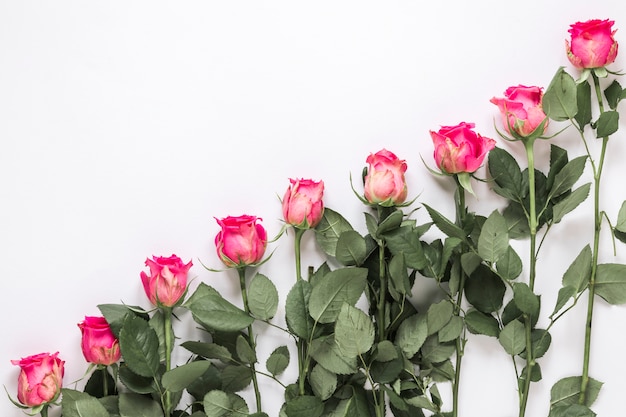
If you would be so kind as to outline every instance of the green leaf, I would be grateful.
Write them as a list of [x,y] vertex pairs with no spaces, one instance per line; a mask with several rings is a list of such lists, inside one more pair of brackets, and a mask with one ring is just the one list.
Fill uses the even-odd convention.
[[471,275],[482,262],[482,258],[472,252],[466,252],[461,255],[461,265],[463,270],[467,275]]
[[339,262],[343,265],[348,266],[361,265],[367,256],[367,247],[365,239],[357,232],[353,230],[346,231],[341,234],[337,242],[335,256],[338,262]]
[[209,343],[192,341],[188,341],[181,344],[182,347],[197,355],[201,356],[208,359],[218,359],[224,362],[228,362],[232,360],[232,355],[226,347],[219,345],[215,343]]
[[445,234],[450,237],[455,237],[465,241],[467,234],[465,231],[449,220],[437,211],[431,207],[425,204],[423,204],[427,210],[431,218],[437,227]]
[[181,391],[189,386],[193,382],[207,371],[212,362],[204,360],[198,360],[174,368],[168,371],[163,374],[161,382],[164,388],[172,392]]
[[217,290],[201,282],[193,294],[182,306],[190,310],[195,321],[208,328],[214,330],[228,332],[233,332],[241,330],[249,326],[255,320],[239,308],[235,306],[223,298]]
[[447,300],[443,300],[438,303],[432,304],[429,308],[427,314],[428,332],[428,336],[436,333],[441,329],[451,320],[453,313],[453,307],[452,303]]
[[500,258],[496,264],[496,270],[501,277],[507,280],[513,280],[517,278],[521,273],[523,267],[521,259],[514,249],[509,245],[507,249]]
[[474,334],[480,334],[493,337],[498,337],[500,330],[497,319],[491,315],[483,313],[477,310],[471,310],[464,316],[465,323],[469,331]]
[[359,309],[348,304],[344,303],[338,315],[335,327],[335,341],[343,355],[347,357],[357,357],[367,352],[373,345],[375,333],[374,326],[369,316]]
[[135,311],[140,311],[140,307],[135,307],[117,304],[101,304],[97,306],[105,318],[115,336],[119,338],[119,332],[127,315],[138,315],[148,321],[150,317],[146,314],[139,314]]
[[305,395],[296,397],[286,402],[285,408],[285,412],[288,417],[320,417],[325,409],[321,399],[315,396]]
[[538,317],[540,308],[540,300],[538,296],[532,292],[532,291],[526,283],[514,283],[513,285],[514,299],[515,303],[519,309],[523,312],[527,314],[531,317]]
[[428,363],[440,363],[445,361],[449,359],[452,354],[456,351],[456,347],[454,343],[448,342],[444,343],[440,343],[436,335],[428,337],[424,343],[421,349],[422,359]]
[[131,371],[127,364],[124,363],[119,369],[119,376],[120,380],[124,385],[128,389],[133,392],[141,394],[150,394],[156,392],[157,388],[153,377],[142,377]]
[[491,176],[499,187],[508,191],[512,200],[521,201],[524,195],[524,190],[522,184],[522,176],[520,168],[516,160],[506,151],[498,147],[496,147],[489,152],[488,159],[488,168]]
[[570,190],[583,173],[586,164],[587,156],[580,156],[570,161],[556,174],[555,179],[549,194],[550,198],[557,197],[569,190]]
[[316,322],[325,323],[330,323],[335,321],[339,313],[344,302],[353,305],[358,301],[365,288],[368,270],[364,268],[343,268],[331,272],[322,277],[317,285],[312,289],[309,301],[309,311],[311,316]]
[[617,80],[614,80],[604,91],[604,93],[610,108],[614,110],[616,109],[618,104],[621,99],[621,95],[623,90],[621,86]]
[[550,84],[543,95],[542,104],[543,110],[550,119],[558,121],[564,121],[572,119],[578,113],[577,100],[577,88],[575,80],[561,67],[557,71]]
[[428,335],[427,314],[414,314],[403,321],[399,327],[395,339],[395,344],[401,348],[407,358],[411,358],[420,350]]
[[94,397],[82,392],[65,388],[62,388],[62,412],[64,417],[110,417],[110,415],[104,406]]
[[457,316],[453,316],[450,320],[438,333],[438,339],[440,343],[451,341],[459,338],[463,330],[464,324],[463,318]]
[[565,215],[572,211],[582,203],[588,197],[590,189],[591,183],[586,183],[573,191],[568,195],[553,206],[553,217],[552,219],[553,223],[559,223]]
[[356,358],[347,358],[342,355],[334,339],[333,335],[325,336],[313,340],[310,346],[310,352],[311,357],[328,371],[341,375],[353,374],[357,369],[357,363]]
[[147,397],[136,394],[128,393],[128,394],[119,394],[119,405],[120,417],[163,417],[163,412],[159,403]]
[[619,305],[626,304],[626,265],[620,264],[600,264],[597,268],[595,286],[595,294],[599,296],[612,305]]
[[557,300],[555,304],[555,307],[550,317],[551,318],[557,314],[565,305],[569,299],[573,297],[578,293],[576,289],[577,288],[567,285],[560,288],[557,296]]
[[403,212],[397,208],[383,220],[380,223],[376,231],[378,236],[388,233],[400,227],[402,223],[404,216]]
[[619,113],[613,110],[611,111],[607,111],[601,114],[596,124],[596,136],[599,138],[604,138],[609,136],[613,134],[618,131],[619,125]]
[[252,372],[250,367],[242,365],[228,365],[222,369],[222,390],[229,393],[232,393],[240,391],[250,385],[252,378]]
[[232,406],[231,402],[227,393],[217,390],[213,390],[206,394],[203,400],[204,410],[207,417],[219,417],[226,416],[230,415],[231,406]]
[[498,310],[502,307],[504,294],[505,294],[506,288],[502,280],[484,265],[480,265],[466,280],[465,288],[466,300],[478,310],[484,313],[488,314]]
[[145,320],[136,316],[127,316],[121,329],[119,339],[120,349],[126,364],[135,373],[144,377],[156,377],[158,374],[158,370],[160,362],[159,351],[159,343],[157,335]]
[[244,336],[240,334],[237,336],[236,343],[236,350],[237,356],[241,359],[241,363],[248,364],[256,363],[257,359],[256,354],[254,350]]
[[396,347],[390,340],[383,340],[376,345],[375,349],[374,360],[378,362],[388,362],[397,358],[398,354]]
[[592,266],[592,252],[590,246],[586,245],[565,272],[562,280],[563,286],[569,286],[574,288],[577,293],[587,287],[590,278]]
[[524,351],[525,347],[525,325],[515,319],[506,325],[500,332],[498,339],[506,352],[511,355],[517,355]]
[[316,226],[315,231],[316,240],[321,249],[328,255],[335,257],[337,244],[339,238],[342,233],[353,229],[349,222],[341,215],[335,211],[327,207],[325,207],[323,216],[319,224]]
[[286,320],[289,330],[297,336],[307,341],[311,337],[314,325],[309,313],[309,302],[311,291],[311,285],[308,281],[302,280],[298,280],[294,285],[287,295],[285,307]]
[[596,417],[597,414],[587,407],[583,405],[575,404],[568,405],[559,405],[551,408],[550,413],[548,417]]
[[396,292],[402,295],[411,295],[411,285],[405,261],[403,251],[397,255],[393,256],[389,264],[389,274],[391,278],[391,282],[390,283]]
[[[582,376],[573,376],[564,378],[556,382],[551,389],[551,408],[558,406],[575,404],[579,402]],[[597,398],[598,395],[603,384],[593,378],[589,378],[586,393],[586,398],[585,405],[590,407]]]
[[166,357],[165,336],[165,321],[164,316],[162,311],[156,310],[148,322],[151,329],[152,328],[157,336],[159,343],[159,358],[161,362],[164,362]]
[[489,262],[497,262],[499,258],[507,252],[509,247],[508,236],[508,228],[504,217],[495,209],[486,220],[482,228],[478,241],[478,254],[485,260]]
[[618,218],[616,224],[615,229],[621,232],[626,232],[626,201],[624,201],[621,206],[618,214]]
[[393,255],[397,255],[402,253],[404,257],[406,265],[413,269],[421,269],[426,267],[428,261],[424,254],[423,248],[419,238],[419,231],[411,226],[403,226],[392,231],[386,234],[384,238],[387,246]]
[[271,280],[264,275],[257,273],[251,281],[248,287],[248,302],[251,313],[256,317],[262,320],[268,320],[274,317],[277,311],[279,299],[277,289]]
[[585,82],[577,84],[577,104],[578,110],[575,119],[581,129],[585,126],[590,123],[592,118],[591,101],[591,88],[589,82]]
[[333,373],[327,370],[318,364],[313,367],[310,374],[309,381],[314,394],[323,401],[329,399],[335,391],[337,387],[337,376]]
[[266,368],[271,374],[275,376],[280,374],[285,371],[288,365],[290,360],[290,356],[288,348],[285,346],[278,346],[270,355],[266,361]]

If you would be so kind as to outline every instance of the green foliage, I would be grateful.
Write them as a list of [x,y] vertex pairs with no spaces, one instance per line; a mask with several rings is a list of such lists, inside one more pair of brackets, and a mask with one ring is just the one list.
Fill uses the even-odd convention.
[[349,222],[341,215],[337,212],[327,207],[326,206],[322,219],[315,229],[316,240],[320,248],[328,255],[334,257],[336,256],[336,250],[338,241],[342,233],[348,231],[353,231],[353,229]]
[[626,304],[626,265],[620,264],[599,264],[597,270],[595,284],[595,294],[599,296],[612,305],[619,305]]
[[266,368],[271,374],[275,376],[281,374],[288,366],[290,359],[289,349],[285,346],[279,346],[271,353],[266,362]]
[[107,410],[98,399],[79,391],[63,388],[62,391],[62,412],[64,416],[71,417],[111,417]]
[[185,364],[165,372],[162,377],[162,384],[165,389],[174,392],[181,391],[184,389],[206,372],[211,364],[209,361],[199,360],[201,361],[196,361]]
[[[562,406],[567,406],[579,403],[579,401],[581,390],[581,376],[573,376],[564,378],[556,382],[551,389],[551,399],[550,401],[551,409]],[[584,405],[589,407],[595,402],[603,384],[591,377],[588,382],[588,386]]]
[[557,71],[551,82],[543,95],[542,105],[545,113],[550,119],[558,121],[564,121],[572,119],[578,113],[577,96],[577,88],[576,83],[572,77],[561,67]]
[[335,326],[335,341],[342,354],[349,358],[360,356],[369,351],[373,344],[375,335],[374,326],[369,316],[359,309],[348,304],[344,303],[341,308]]
[[311,316],[316,322],[325,323],[335,322],[344,302],[353,305],[357,302],[364,290],[368,271],[364,268],[343,268],[329,273],[322,277],[319,282],[311,291],[309,302],[309,311]]
[[259,319],[264,320],[269,320],[274,317],[277,311],[279,301],[277,289],[271,280],[262,274],[256,274],[252,279],[248,287],[248,300],[250,312]]
[[213,288],[203,283],[201,283],[193,294],[182,306],[190,310],[195,321],[212,331],[220,331],[231,332],[240,330],[249,326],[255,320],[242,310],[223,298],[219,292]]

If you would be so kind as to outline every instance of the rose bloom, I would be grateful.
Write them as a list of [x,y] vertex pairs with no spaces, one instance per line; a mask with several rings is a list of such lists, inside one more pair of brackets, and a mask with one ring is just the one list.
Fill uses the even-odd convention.
[[374,154],[370,154],[365,161],[368,165],[367,173],[365,177],[364,190],[365,198],[369,203],[389,206],[403,203],[407,196],[407,188],[405,178],[405,173],[407,169],[407,165],[405,161],[400,159],[393,153],[385,149],[383,149]]
[[110,365],[116,362],[120,359],[121,355],[118,339],[113,334],[108,323],[104,317],[96,317],[86,316],[83,322],[78,324],[82,334],[81,348],[86,361],[98,365]]
[[307,229],[315,227],[321,221],[324,210],[323,200],[324,184],[322,180],[318,182],[308,179],[302,179],[298,180],[290,179],[291,184],[284,195],[282,202],[282,208],[284,219],[286,223],[295,227],[303,229]]
[[21,370],[18,381],[18,398],[19,402],[28,407],[35,407],[44,404],[54,402],[60,394],[62,386],[62,381],[64,373],[64,361],[58,358],[58,352],[54,354],[43,353],[27,357],[20,360],[11,360],[12,364],[20,366]]
[[614,62],[618,51],[618,44],[614,37],[616,30],[611,30],[615,21],[594,19],[583,22],[578,22],[571,25],[568,31],[571,35],[571,43],[566,40],[567,57],[575,67],[582,69],[603,67]]
[[193,263],[191,261],[185,265],[180,258],[175,255],[168,257],[155,257],[146,259],[145,264],[150,270],[150,276],[142,271],[140,274],[144,289],[151,303],[158,306],[169,307],[174,307],[185,293],[187,288],[187,274]]
[[221,219],[216,219],[217,223],[221,226],[221,231],[215,236],[215,243],[218,256],[227,267],[241,267],[254,264],[260,262],[264,254],[267,243],[267,234],[263,226],[256,222],[262,219],[253,216],[244,215],[236,217],[232,216]]
[[545,120],[544,131],[547,126],[547,121],[546,116],[542,108],[542,99],[543,93],[540,87],[519,85],[510,87],[504,92],[505,98],[493,98],[489,101],[498,106],[502,117],[502,122],[506,131],[511,133],[511,129],[520,136],[527,137]]
[[475,124],[462,122],[455,126],[442,126],[438,132],[430,131],[431,136],[435,148],[434,153],[434,159],[439,169],[446,174],[469,173],[475,172],[481,165],[488,152],[495,147],[496,142],[492,139],[484,137],[473,131]]

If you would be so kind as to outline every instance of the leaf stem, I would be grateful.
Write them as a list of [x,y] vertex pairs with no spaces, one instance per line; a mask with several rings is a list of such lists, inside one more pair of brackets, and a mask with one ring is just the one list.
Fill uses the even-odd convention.
[[[162,308],[164,319],[165,359],[165,373],[171,369],[171,355],[173,347],[172,315],[172,307],[164,307]],[[172,409],[171,398],[171,394],[169,390],[165,390],[164,397],[164,411],[166,416],[170,416]],[[106,381],[106,374],[105,379]]]
[[[247,292],[245,275],[246,276],[246,266],[237,269],[239,275],[240,285],[245,313],[250,314]],[[256,402],[257,410],[258,414],[262,412],[261,398],[254,361],[250,366],[252,373],[252,379]],[[256,345],[253,333],[252,323],[248,327],[248,342],[253,351],[256,352]]]
[[[589,291],[588,296],[587,317],[586,315],[584,349],[579,404],[583,405],[586,403],[587,389],[589,378],[589,372],[591,343],[593,312],[595,293],[595,283],[597,271],[599,251],[599,244],[602,221],[602,215],[600,209],[600,191],[601,179],[606,153],[607,146],[609,137],[603,137],[601,147],[600,158],[597,167],[593,164],[594,170],[594,231],[591,274],[590,275],[588,286]],[[599,81],[598,77],[592,72],[595,90],[599,108],[600,115],[604,114],[604,108]]]
[[[300,395],[305,395],[305,381],[308,370],[307,359],[307,348],[306,341],[300,338],[296,338],[296,343],[298,359],[298,386]],[[294,247],[294,252],[296,272],[296,278],[298,282],[302,280],[301,261],[301,241],[306,229],[302,229],[294,227],[295,234]]]
[[[536,238],[538,223],[536,208],[536,189],[535,180],[534,147],[535,138],[528,138],[524,143],[528,163],[529,211],[530,246],[529,251],[530,258],[529,263],[529,289],[534,292],[534,288],[536,273]],[[534,355],[532,349],[532,341],[531,337],[532,329],[532,318],[528,315],[524,313],[524,322],[526,338],[526,365],[524,379],[524,384],[522,388],[519,412],[519,417],[524,417],[529,397],[532,373],[535,362]]]

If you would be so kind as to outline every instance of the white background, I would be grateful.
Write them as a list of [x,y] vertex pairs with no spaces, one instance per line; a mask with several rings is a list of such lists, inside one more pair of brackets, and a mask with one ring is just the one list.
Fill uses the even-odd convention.
[[[0,356],[1,382],[14,397],[18,370],[9,360],[47,351],[59,351],[66,364],[65,386],[70,387],[86,372],[77,324],[86,315],[99,315],[96,304],[125,302],[150,308],[139,279],[146,256],[175,254],[194,263],[192,289],[201,281],[218,288],[231,301],[240,305],[235,273],[209,273],[201,264],[220,269],[212,241],[219,228],[213,218],[247,213],[261,217],[271,237],[281,229],[280,199],[291,177],[324,179],[326,205],[344,214],[358,230],[365,232],[361,205],[350,189],[349,174],[358,180],[368,154],[386,147],[408,162],[408,194],[452,217],[452,180],[432,177],[419,157],[432,165],[432,145],[428,130],[471,121],[484,136],[497,138],[493,125],[497,110],[488,100],[516,84],[547,86],[559,65],[572,70],[564,51],[569,24],[593,18],[615,18],[618,38],[626,46],[626,3],[609,0],[532,1],[512,3],[497,1],[259,1],[111,1],[107,2],[61,1],[49,2],[1,0],[0,5],[0,290],[2,305]],[[513,366],[495,339],[479,336],[468,341],[462,379],[461,416],[503,417],[518,415]],[[594,408],[602,416],[617,416],[622,410],[626,308],[596,303],[591,374],[606,383]],[[542,293],[544,326],[554,303],[562,274],[578,251],[591,240],[592,214],[590,200],[551,231],[539,261],[537,290]],[[557,379],[580,373],[586,300],[553,327],[553,345],[541,363],[544,379],[533,386],[527,416],[547,416],[550,388]],[[626,195],[623,185],[624,133],[610,141],[602,204],[613,222]],[[259,269],[278,285],[282,300],[294,281],[291,234],[268,246],[274,258]],[[481,184],[475,186],[480,201],[469,198],[472,208],[486,216],[503,202]],[[265,410],[274,417],[282,400],[280,387],[268,380],[263,383]],[[262,364],[270,350],[287,340],[260,325]],[[579,138],[570,130],[554,141],[575,156],[584,153]],[[601,261],[626,263],[626,248],[620,243],[614,258],[609,240],[603,239]],[[176,334],[198,339],[189,315],[181,310]],[[305,265],[321,262],[313,240],[307,233]],[[8,417],[22,416],[6,398],[0,400],[0,415]],[[539,167],[544,169],[549,145],[537,143]],[[499,142],[523,163],[521,147]],[[614,70],[626,69],[623,55],[618,55]],[[425,290],[415,290],[418,304],[429,295]],[[429,221],[424,209],[414,215],[421,222]],[[526,241],[517,246],[526,262]],[[284,377],[286,383],[294,381],[292,369]],[[580,184],[590,181],[590,170]]]

